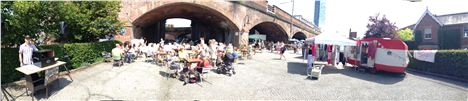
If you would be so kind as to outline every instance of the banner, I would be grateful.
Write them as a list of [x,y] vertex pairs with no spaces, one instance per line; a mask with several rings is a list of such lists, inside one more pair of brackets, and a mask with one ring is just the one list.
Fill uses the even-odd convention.
[[418,60],[429,62],[434,63],[435,57],[436,52],[437,54],[437,50],[415,50],[414,53],[414,58]]

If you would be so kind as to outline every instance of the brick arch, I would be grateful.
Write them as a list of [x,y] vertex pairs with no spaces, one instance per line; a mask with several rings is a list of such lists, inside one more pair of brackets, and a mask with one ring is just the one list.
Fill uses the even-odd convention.
[[[220,10],[225,6],[219,7],[221,6],[213,6],[216,4],[209,4],[189,2],[181,1],[173,2],[168,2],[155,7],[136,17],[131,23],[133,24],[135,29],[139,30],[138,29],[155,23],[162,20],[170,18],[181,18],[200,21],[206,23],[221,27],[226,28],[233,31],[239,31],[238,25],[235,20],[232,20],[232,16],[227,15],[227,12]],[[134,31],[134,36],[141,36],[141,31]]]
[[291,38],[294,38],[300,40],[304,40],[308,37],[307,36],[304,32],[298,31],[299,32],[295,32],[294,35],[293,33]]
[[[262,21],[264,22],[259,22],[255,24],[252,24],[252,26],[245,27],[245,29],[249,29],[246,31],[249,31],[250,34],[254,32],[250,32],[250,31],[254,31],[251,29],[257,29],[257,32],[258,30],[260,34],[266,34],[267,36],[267,40],[274,41],[287,41],[290,36],[287,29],[285,29],[285,27],[280,24],[270,21]],[[282,37],[283,36],[285,37]],[[279,39],[276,39],[277,38]]]

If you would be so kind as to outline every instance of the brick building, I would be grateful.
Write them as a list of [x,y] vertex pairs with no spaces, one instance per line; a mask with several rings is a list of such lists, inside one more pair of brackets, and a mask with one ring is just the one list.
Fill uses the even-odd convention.
[[445,29],[446,30],[459,30],[455,32],[458,32],[460,36],[460,47],[463,48],[468,48],[468,12],[458,13],[443,15],[436,15],[432,14],[429,10],[426,10],[417,22],[416,24],[412,25],[411,25],[414,32],[420,32],[422,36],[420,37],[422,38],[420,43],[418,47],[420,49],[439,49],[439,40],[438,36],[439,30]]

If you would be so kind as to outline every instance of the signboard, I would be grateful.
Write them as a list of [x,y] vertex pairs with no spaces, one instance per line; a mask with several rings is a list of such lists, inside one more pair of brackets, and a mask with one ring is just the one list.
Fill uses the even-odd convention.
[[127,29],[123,28],[120,30],[120,34],[123,35],[124,35],[126,30]]

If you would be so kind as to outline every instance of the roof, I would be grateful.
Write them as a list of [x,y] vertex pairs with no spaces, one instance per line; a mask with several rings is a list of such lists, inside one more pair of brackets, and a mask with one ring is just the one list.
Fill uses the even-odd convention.
[[434,20],[441,26],[448,25],[464,24],[468,23],[468,12],[457,13],[442,15],[435,15],[431,13],[427,8],[426,10],[415,25],[413,27],[414,30],[421,21],[424,17],[424,16],[428,15]]
[[442,23],[444,24],[442,25],[447,25],[462,24],[468,23],[468,12],[464,12],[462,13],[458,13],[452,14],[442,15],[436,16],[437,20],[438,20]]
[[443,26],[443,23],[440,22],[427,8],[426,10],[423,14],[419,19],[417,23],[414,25],[413,29],[417,29],[416,28],[418,25],[426,15],[428,15],[433,19],[440,25],[438,26]]

